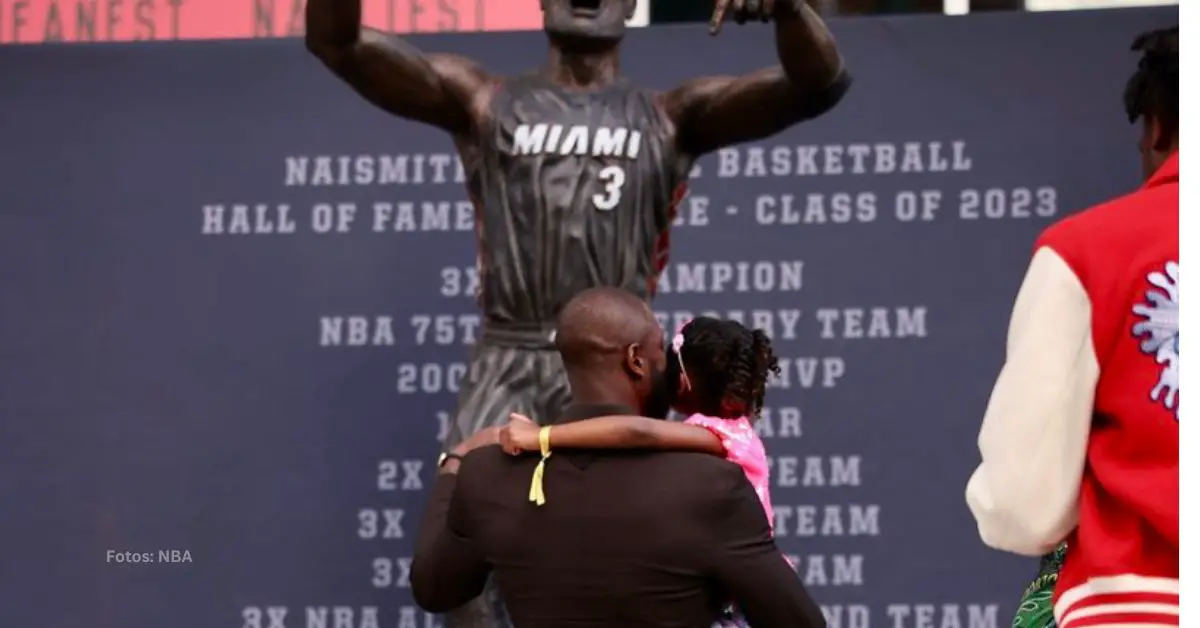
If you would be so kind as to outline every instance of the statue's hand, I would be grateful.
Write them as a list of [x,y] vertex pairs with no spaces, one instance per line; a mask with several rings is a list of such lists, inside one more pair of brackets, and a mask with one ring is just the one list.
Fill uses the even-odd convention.
[[731,18],[738,24],[744,24],[749,21],[757,21],[768,22],[774,16],[776,0],[716,0],[714,11],[710,23],[710,33],[715,36],[720,32],[722,25],[727,19]]

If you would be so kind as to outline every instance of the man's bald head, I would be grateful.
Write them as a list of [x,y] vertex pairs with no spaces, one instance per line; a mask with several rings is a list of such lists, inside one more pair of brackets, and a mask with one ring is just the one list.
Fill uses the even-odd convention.
[[588,366],[623,353],[632,345],[643,345],[656,338],[661,339],[661,331],[647,303],[630,292],[614,287],[599,287],[583,291],[570,300],[559,313],[556,335],[556,345],[568,369]]
[[668,388],[665,384],[666,359],[661,329],[647,303],[633,294],[618,288],[602,287],[582,291],[566,304],[559,315],[556,336],[556,345],[562,357],[575,402],[587,404],[610,404],[626,406],[641,414],[665,418],[669,409]]

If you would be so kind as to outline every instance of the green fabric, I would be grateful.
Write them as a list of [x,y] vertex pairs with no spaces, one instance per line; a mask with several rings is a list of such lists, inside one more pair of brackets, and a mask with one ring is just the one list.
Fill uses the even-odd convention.
[[1056,628],[1054,616],[1052,599],[1059,572],[1063,563],[1066,551],[1065,542],[1053,552],[1042,559],[1037,577],[1025,592],[1012,623],[1013,628]]

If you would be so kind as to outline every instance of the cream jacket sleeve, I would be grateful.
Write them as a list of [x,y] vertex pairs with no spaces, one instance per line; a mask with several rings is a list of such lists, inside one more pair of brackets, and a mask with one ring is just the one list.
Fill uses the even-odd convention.
[[980,537],[989,547],[1034,557],[1049,552],[1073,530],[1078,520],[1078,500],[1099,369],[1092,339],[1091,306],[1087,293],[1069,266],[1054,250],[1044,246],[1035,253],[1016,299],[1008,332],[1006,360],[990,397],[978,441],[982,461],[967,484],[966,500],[977,522]]

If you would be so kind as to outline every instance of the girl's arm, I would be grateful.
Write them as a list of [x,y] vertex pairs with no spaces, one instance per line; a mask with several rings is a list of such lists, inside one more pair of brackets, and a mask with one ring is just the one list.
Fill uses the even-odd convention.
[[[613,415],[552,426],[550,434],[551,448],[632,449],[652,449],[694,451],[720,456],[727,454],[719,438],[706,428],[688,424],[628,415]],[[523,450],[538,451],[536,433],[531,442],[517,442]]]

